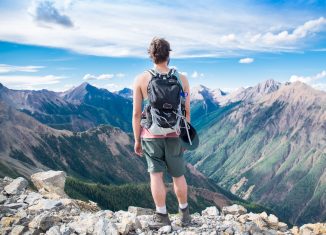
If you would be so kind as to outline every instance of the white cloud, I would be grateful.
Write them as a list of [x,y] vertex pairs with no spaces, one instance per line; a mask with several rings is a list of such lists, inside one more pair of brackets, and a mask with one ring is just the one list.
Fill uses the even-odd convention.
[[286,30],[283,31],[275,34],[276,33],[269,32],[262,35],[259,34],[254,36],[251,40],[254,42],[258,41],[259,39],[263,42],[267,44],[275,44],[288,43],[296,41],[302,38],[304,38],[310,34],[317,32],[324,26],[326,25],[326,20],[324,17],[320,17],[320,18],[313,20],[308,21],[304,23],[304,24],[297,27],[292,31],[292,33]]
[[229,35],[224,35],[219,39],[220,43],[224,44],[225,43],[235,42],[236,41],[236,37],[235,34],[227,34]]
[[117,72],[116,77],[121,78],[125,77],[125,74],[123,73],[118,73]]
[[111,79],[115,77],[120,78],[122,78],[126,75],[122,73],[117,73],[115,74],[101,74],[97,76],[98,75],[86,74],[84,75],[83,80],[87,81],[96,80],[107,80]]
[[4,64],[0,64],[0,73],[20,72],[38,72],[39,70],[40,69],[45,67],[43,66],[19,66]]
[[103,88],[108,90],[112,92],[117,91],[122,89],[124,88],[120,85],[113,83],[102,84],[102,83],[100,84],[96,82],[98,81],[91,81],[91,83],[92,85],[97,87],[99,88]]
[[103,80],[112,79],[114,76],[114,74],[102,74],[98,76],[97,79],[99,80]]
[[193,71],[192,75],[190,76],[193,78],[203,78],[204,76],[204,74],[202,73],[196,72],[198,71]]
[[246,57],[248,58],[243,58],[239,60],[239,63],[244,64],[249,64],[254,62],[254,59],[252,58]]
[[290,82],[294,82],[299,81],[305,83],[306,83],[317,89],[326,91],[326,80],[325,82],[326,74],[326,70],[324,70],[312,76],[304,76],[292,75],[289,80]]
[[98,78],[96,76],[89,74],[85,74],[83,78],[83,80],[88,81],[95,80]]
[[182,75],[187,76],[188,76],[188,73],[186,72],[180,72]]
[[326,72],[325,70],[313,76],[304,76],[292,75],[290,78],[290,82],[294,82],[298,81],[310,84],[311,83],[315,81],[319,80],[323,78],[326,78]]
[[0,78],[0,83],[2,83],[6,86],[10,88],[25,89],[32,89],[43,86],[50,85],[58,84],[59,83],[66,77],[62,76],[49,75],[43,76],[33,76],[13,75],[1,75]]
[[[121,57],[126,56],[147,57],[146,50],[151,39],[155,36],[161,36],[166,38],[172,43],[172,56],[180,58],[191,57],[226,57],[243,55],[243,51],[268,51],[273,52],[297,50],[300,45],[299,40],[324,30],[325,18],[321,17],[317,19],[307,14],[297,17],[299,12],[292,12],[272,11],[254,6],[248,6],[244,3],[233,4],[225,3],[203,4],[199,2],[194,3],[190,6],[183,1],[175,1],[183,7],[176,7],[172,4],[160,4],[154,1],[139,1],[137,5],[127,1],[103,1],[85,0],[81,1],[67,0],[63,1],[57,0],[46,0],[47,4],[42,6],[37,18],[36,10],[42,1],[38,0],[33,3],[32,11],[28,12],[26,8],[27,1],[22,1],[20,9],[11,11],[0,9],[0,40],[14,42],[37,45],[64,48],[84,54]],[[40,27],[40,22],[48,27]],[[274,29],[283,29],[279,33]],[[148,24],[148,19],[151,19],[151,24]]]

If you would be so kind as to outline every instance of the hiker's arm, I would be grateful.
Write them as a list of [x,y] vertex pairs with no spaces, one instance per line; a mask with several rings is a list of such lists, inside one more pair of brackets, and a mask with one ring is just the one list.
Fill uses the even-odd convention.
[[190,88],[188,80],[185,76],[184,79],[185,77],[184,82],[184,92],[188,94],[186,97],[185,104],[186,114],[186,118],[189,123],[190,123]]
[[142,109],[141,111],[142,100],[142,96],[141,89],[139,84],[140,77],[136,77],[133,88],[133,110],[132,123],[135,142],[140,142],[140,134],[141,128],[140,123],[141,119],[141,115]]

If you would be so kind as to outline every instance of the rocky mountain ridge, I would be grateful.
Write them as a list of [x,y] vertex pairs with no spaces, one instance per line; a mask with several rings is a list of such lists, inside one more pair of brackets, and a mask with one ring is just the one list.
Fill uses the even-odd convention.
[[[123,184],[134,184],[134,190],[142,191],[147,191],[143,186],[137,186],[137,184],[143,184],[149,180],[146,168],[145,159],[135,155],[133,151],[133,140],[131,135],[117,128],[105,125],[101,125],[83,132],[73,132],[66,130],[58,130],[47,126],[39,122],[30,116],[13,108],[0,101],[0,176],[9,175],[13,177],[23,176],[29,178],[33,173],[50,169],[63,170],[68,174],[86,182],[92,183],[96,182],[102,184],[104,188],[107,184],[116,185],[117,191],[124,193]],[[216,183],[201,174],[188,163],[186,175],[188,183],[193,186],[192,201],[199,211],[204,205],[213,204],[230,204],[231,201],[239,199],[217,186]],[[95,195],[84,195],[85,191],[78,193],[89,198]],[[147,206],[151,200],[146,200],[147,204],[141,204]],[[167,183],[171,181],[171,178],[166,178]],[[120,196],[116,195],[115,198],[111,198],[112,201]],[[123,203],[120,206],[127,204]]]
[[43,89],[41,90],[15,90],[9,89],[1,85],[0,88],[0,100],[10,106],[33,117],[42,123],[57,129],[64,129],[74,131],[84,131],[90,128],[95,127],[101,124],[108,124],[129,132],[131,131],[131,120],[132,104],[131,100],[109,91],[105,89],[101,89],[93,86],[85,82],[80,85],[64,92],[56,92]]
[[[203,145],[196,151],[188,155],[188,160],[205,175],[240,197],[262,203],[283,214],[282,218],[300,224],[312,221],[324,221],[326,214],[325,199],[325,154],[326,128],[325,119],[325,92],[316,90],[301,82],[281,84],[273,80],[268,80],[255,86],[241,89],[226,95],[218,95],[221,99],[217,102],[213,93],[208,92],[209,88],[201,86],[200,91],[210,93],[199,100],[192,100],[192,121],[198,129]],[[2,163],[4,158],[19,165],[7,164],[21,171],[26,169],[26,164],[34,163],[38,166],[40,160],[46,160],[46,166],[58,167],[58,162],[74,166],[73,158],[78,160],[76,170],[85,174],[86,178],[91,175],[98,180],[100,175],[93,175],[84,164],[93,152],[85,150],[85,146],[94,146],[94,152],[109,149],[107,153],[111,158],[115,150],[121,149],[114,143],[108,142],[112,128],[99,126],[94,116],[87,116],[92,124],[85,125],[69,113],[67,122],[65,118],[63,123],[72,123],[77,127],[87,128],[91,126],[97,127],[79,133],[62,130],[60,133],[44,125],[36,124],[25,116],[22,121],[23,125],[18,124],[19,117],[23,117],[23,113],[28,111],[17,109],[17,104],[33,104],[35,108],[46,107],[44,112],[52,118],[58,113],[61,119],[61,109],[56,107],[64,103],[63,96],[69,97],[70,101],[64,101],[74,106],[78,103],[84,103],[79,108],[85,109],[87,114],[103,116],[103,103],[110,103],[105,89],[98,89],[85,83],[79,87],[60,94],[56,102],[49,101],[52,93],[48,91],[39,91],[32,96],[30,91],[24,91],[22,97],[5,95],[13,91],[0,85],[0,100],[12,108],[0,114],[1,123],[0,160],[1,171],[5,169]],[[40,145],[31,152],[25,150],[36,141]],[[111,182],[116,173],[113,169],[109,177],[104,179],[106,183]],[[131,153],[133,149],[122,146],[122,150]],[[98,102],[96,109],[86,103]],[[35,162],[31,156],[44,156]],[[123,101],[127,101],[119,94],[113,94]],[[120,132],[120,134],[128,139],[128,134]],[[9,142],[14,144],[12,149],[8,148]],[[90,163],[100,163],[101,158]],[[131,101],[125,106],[131,108]],[[124,156],[132,156],[124,151]],[[55,169],[68,170],[61,167]],[[144,165],[137,170],[144,169]],[[40,99],[42,104],[38,106]],[[110,148],[112,143],[114,148]],[[34,118],[38,118],[30,114]]]
[[258,202],[276,211],[281,218],[289,218],[289,221],[295,224],[301,224],[311,221],[324,221],[326,217],[325,197],[326,141],[326,92],[318,91],[303,83],[298,82],[279,85],[271,80],[243,92],[245,99],[240,102],[221,107],[209,115],[203,117],[198,124],[202,145],[192,153],[187,155],[187,159],[202,173],[218,182],[223,187],[244,198]]
[[27,188],[27,180],[21,177],[14,179],[6,177],[0,179],[0,214],[1,216],[0,227],[1,234],[5,235],[10,234],[46,234],[50,235],[71,234],[95,234],[99,235],[140,234],[179,234],[186,235],[205,234],[246,235],[255,234],[314,235],[321,235],[326,233],[326,224],[307,224],[300,227],[294,227],[289,229],[287,224],[280,222],[276,216],[272,214],[269,215],[265,212],[258,214],[252,213],[248,213],[244,207],[234,204],[235,205],[225,207],[220,211],[215,207],[208,207],[200,213],[192,214],[192,222],[186,227],[179,226],[178,215],[174,214],[169,214],[172,222],[171,226],[164,226],[157,230],[153,230],[149,228],[149,223],[152,219],[153,209],[135,207],[131,205],[127,211],[121,211],[100,210],[94,202],[86,202],[70,198],[64,193],[65,173],[61,171],[50,171],[46,172],[40,172],[31,176],[31,179],[38,191],[36,192]]

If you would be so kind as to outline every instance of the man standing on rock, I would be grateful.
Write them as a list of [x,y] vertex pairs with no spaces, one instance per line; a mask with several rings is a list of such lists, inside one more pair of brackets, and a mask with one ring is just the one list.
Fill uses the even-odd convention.
[[[163,179],[163,173],[166,169],[173,179],[173,187],[179,203],[179,209],[181,225],[185,225],[189,223],[191,219],[189,212],[189,207],[187,201],[187,185],[185,177],[185,162],[183,158],[183,149],[181,145],[181,141],[179,137],[181,123],[185,120],[179,117],[186,117],[187,122],[190,122],[190,107],[189,84],[187,78],[175,70],[168,67],[170,51],[171,51],[169,42],[162,38],[154,38],[150,44],[148,51],[150,57],[154,64],[153,69],[144,72],[136,77],[133,89],[133,120],[132,120],[135,143],[134,150],[137,155],[146,157],[151,184],[151,191],[156,207],[156,213],[154,214],[153,221],[150,226],[155,227],[159,227],[171,224],[167,211],[166,204],[166,188]],[[144,108],[142,112],[142,105]]]

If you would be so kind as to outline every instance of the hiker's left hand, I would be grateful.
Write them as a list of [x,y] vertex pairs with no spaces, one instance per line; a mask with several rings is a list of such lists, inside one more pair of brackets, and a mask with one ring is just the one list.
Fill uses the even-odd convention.
[[139,156],[142,156],[143,152],[142,149],[141,142],[135,142],[134,148],[134,152]]

